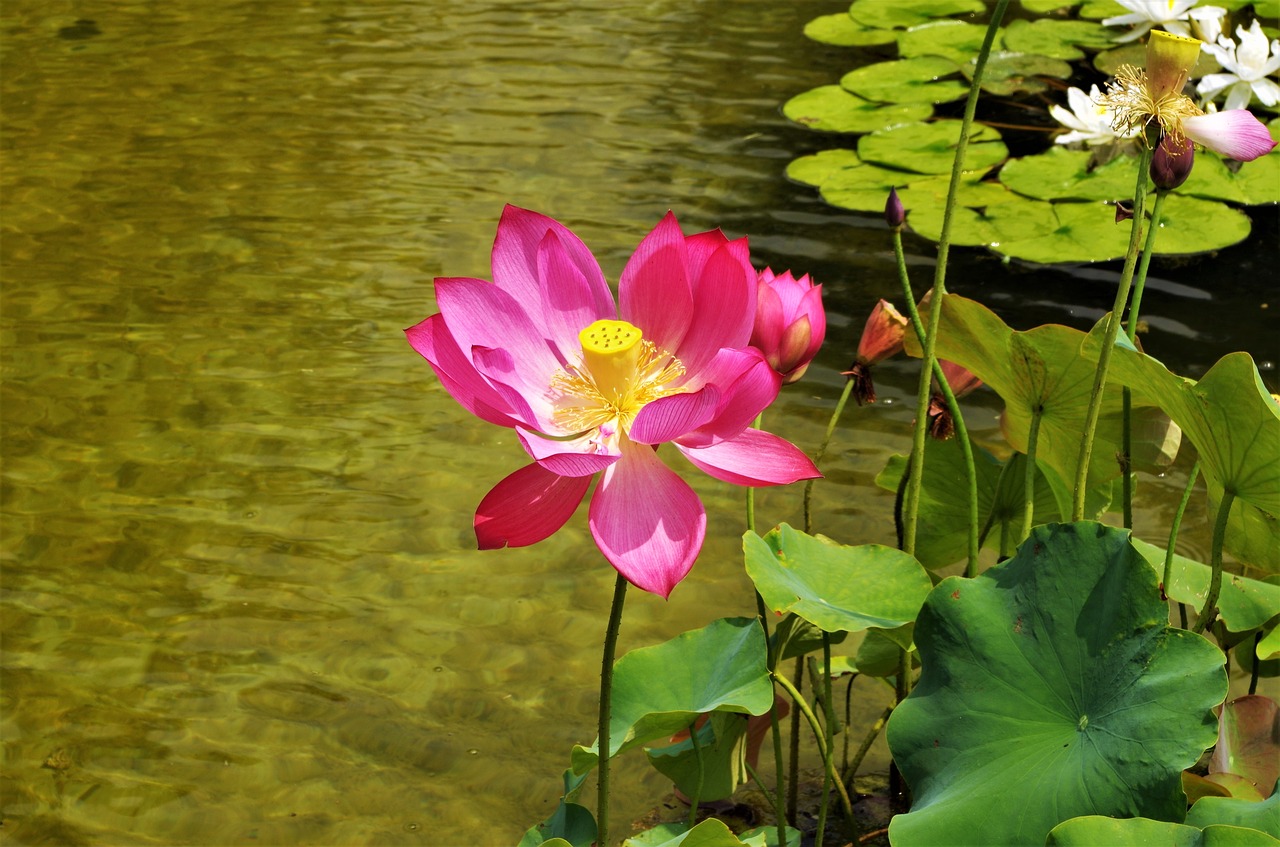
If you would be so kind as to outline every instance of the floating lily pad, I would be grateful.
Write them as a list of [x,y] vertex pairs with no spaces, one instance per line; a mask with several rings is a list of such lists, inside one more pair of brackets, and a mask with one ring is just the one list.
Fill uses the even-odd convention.
[[[858,140],[858,152],[863,161],[903,170],[932,174],[950,173],[962,123],[956,120],[941,120],[937,122],[910,124],[869,134]],[[987,126],[976,124],[972,127],[964,167],[975,170],[991,167],[1007,158],[1008,152],[997,131]]]
[[1020,0],[1022,7],[1027,11],[1036,14],[1042,14],[1062,9],[1066,9],[1079,5],[1083,0]]
[[1040,263],[1085,262],[1106,261],[1122,257],[1127,252],[1129,240],[1129,226],[1115,224],[1113,206],[1100,203],[1057,202],[1052,204],[1058,225],[1046,234],[1026,239],[1000,241],[991,248],[1004,255]]
[[818,42],[838,46],[869,46],[892,43],[900,33],[890,30],[866,27],[853,20],[846,11],[822,16],[808,22],[803,30],[806,37]]
[[1113,43],[1112,33],[1098,24],[1086,21],[1041,19],[1033,21],[1017,20],[1010,23],[1005,32],[1004,46],[1007,50],[1071,61],[1083,58],[1086,54],[1079,47],[1084,46],[1099,49],[1111,47]]
[[[766,667],[766,648],[763,634],[756,619],[728,618],[715,621],[701,629],[687,632],[663,644],[630,651],[616,662],[613,681],[613,704],[608,745],[610,756],[674,734],[688,727],[699,714],[718,711],[764,714],[773,706],[773,688]],[[572,753],[573,773],[581,775],[595,766],[598,760],[599,739],[592,747],[575,746]]]
[[985,11],[985,4],[980,0],[894,0],[890,3],[883,0],[855,0],[849,8],[848,15],[865,26],[876,28],[904,28],[917,26],[935,18],[965,14],[978,14]]
[[1155,253],[1163,255],[1200,253],[1223,248],[1241,242],[1250,236],[1251,220],[1245,213],[1218,202],[1172,194],[1165,199],[1154,247]]
[[912,621],[932,584],[927,573],[913,557],[893,548],[877,545],[844,546],[810,536],[783,523],[762,538],[750,532],[744,534],[743,543],[747,571],[768,607],[776,612],[792,612],[827,632],[860,632],[872,627],[892,629]]
[[[893,713],[886,728],[890,749],[915,798],[910,813],[892,818],[889,835],[894,844],[1039,845],[1058,822],[1082,815],[1178,819],[1186,810],[1180,775],[1214,742],[1216,721],[1211,709],[1227,695],[1223,653],[1202,637],[1167,625],[1167,608],[1158,593],[1154,574],[1128,542],[1129,533],[1091,522],[1036,527],[1015,557],[974,579],[947,578],[928,595],[914,630],[923,668],[917,686]],[[992,797],[1017,814],[992,814]]]
[[[1008,96],[1021,92],[1034,93],[1046,90],[1048,86],[1040,77],[1067,79],[1073,74],[1072,66],[1062,60],[1040,55],[1016,52],[998,51],[991,54],[985,67],[981,86],[983,90],[998,96]],[[971,61],[961,65],[961,72],[971,80],[976,64]]]
[[[966,202],[953,210],[950,233],[953,245],[984,246],[1000,252],[1005,242],[1031,239],[1054,231],[1058,223],[1052,204],[1024,198],[1006,191],[1009,196],[996,203],[975,209]],[[943,215],[943,204],[918,206],[911,206],[911,227],[918,233],[935,241],[940,240]]]
[[[1250,205],[1272,204],[1280,203],[1280,148],[1251,162],[1236,165],[1234,169],[1228,166],[1221,157],[1207,151],[1197,151],[1191,174],[1184,185],[1177,189],[1177,193]],[[1273,138],[1277,134],[1273,128]]]
[[1000,181],[1014,191],[1029,197],[1045,200],[1071,199],[1076,200],[1111,201],[1133,197],[1136,183],[1137,169],[1136,158],[1118,157],[1103,165],[1092,167],[1093,154],[1086,150],[1070,150],[1058,145],[1042,153],[1010,160],[1000,170]]
[[1158,844],[1167,847],[1275,847],[1279,842],[1261,831],[1231,826],[1213,825],[1202,830],[1192,826],[1142,818],[1118,819],[1094,815],[1076,818],[1060,824],[1049,833],[1046,847],[1097,847],[1102,844],[1111,847],[1147,847]]
[[832,149],[801,157],[790,162],[786,169],[786,176],[793,181],[818,187],[832,175],[843,170],[857,167],[862,164],[855,151],[847,149]]
[[924,56],[916,58],[888,61],[864,66],[845,74],[840,81],[841,86],[865,99],[893,103],[942,103],[964,98],[968,92],[968,85],[962,80],[945,78],[959,75],[959,68],[951,60],[934,56]]
[[[1106,18],[1127,14],[1131,11],[1113,0],[1084,0],[1079,12],[1081,18],[1100,20]],[[1117,29],[1112,31],[1117,35],[1122,35],[1125,30]]]
[[925,103],[889,104],[865,100],[839,85],[827,85],[798,94],[783,105],[783,113],[788,119],[814,130],[847,133],[867,133],[895,126],[924,120],[932,114],[932,105]]
[[954,20],[929,21],[910,29],[899,36],[899,54],[903,59],[924,56],[939,56],[949,59],[957,65],[967,62],[978,53],[984,39],[987,27]]
[[882,212],[890,189],[901,186],[918,175],[865,163],[859,166],[831,172],[819,187],[822,199],[833,206],[868,212]]

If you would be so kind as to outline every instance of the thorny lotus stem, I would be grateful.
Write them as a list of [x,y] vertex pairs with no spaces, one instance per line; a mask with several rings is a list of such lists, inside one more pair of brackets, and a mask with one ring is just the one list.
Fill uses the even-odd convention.
[[627,585],[625,578],[617,574],[606,634],[602,660],[600,693],[599,697],[598,788],[597,813],[598,845],[608,845],[609,807],[610,720],[614,657]]
[[1037,470],[1036,457],[1038,434],[1044,411],[1043,406],[1037,405],[1033,410],[1027,445],[1024,490],[1024,516],[1022,528],[1019,535],[1018,544],[1028,538],[1034,523],[1035,479]]
[[856,820],[853,814],[851,801],[844,785],[834,770],[834,762],[825,741],[824,732],[813,710],[797,689],[784,675],[773,672],[774,680],[785,689],[795,703],[798,712],[803,714],[810,726],[828,774],[836,788],[841,802],[842,809],[848,824],[850,837],[856,840],[858,830]]
[[[1177,538],[1182,520],[1193,491],[1199,472],[1199,460],[1196,460],[1188,474],[1188,480],[1181,498],[1174,514],[1165,555],[1163,574],[1160,586],[1162,592],[1166,597],[1172,577],[1172,565]],[[1179,603],[1180,611],[1182,615],[1182,627],[1186,629],[1185,608]]]
[[1133,219],[1129,246],[1112,310],[1108,315],[1105,336],[1096,368],[1096,375],[1084,424],[1073,496],[1072,521],[1078,521],[1084,518],[1089,468],[1110,358],[1116,342],[1129,294],[1142,233],[1148,173],[1152,151],[1144,146],[1139,154],[1138,173],[1133,203]]
[[697,780],[695,790],[690,798],[689,829],[693,828],[697,821],[697,816],[704,780],[704,763],[698,733],[697,720],[695,719],[689,726],[690,737],[695,758],[697,762]]
[[[846,380],[844,388],[829,421],[823,440],[814,458],[814,463],[817,467],[824,456],[829,445],[842,413],[852,392],[853,381],[851,378]],[[812,533],[812,515],[811,504],[813,487],[816,479],[808,479],[805,484],[803,496],[804,529],[806,533]]]
[[[942,370],[940,363],[935,359],[933,365],[934,376],[945,398],[955,426],[955,432],[965,465],[969,499],[968,563],[966,569],[966,576],[971,578],[976,575],[980,545],[978,524],[979,518],[978,487],[972,447],[958,402]],[[923,346],[925,334],[908,276],[900,228],[894,228],[893,235],[895,253],[907,311],[912,327]]]
[[843,779],[852,784],[860,765],[892,713],[894,705],[886,707],[879,719],[875,722],[864,738],[862,743],[855,755],[852,762],[847,766],[842,775]]
[[977,56],[954,158],[939,240],[928,331],[921,339],[923,350],[923,362],[917,397],[916,420],[910,464],[911,474],[907,484],[904,513],[903,550],[914,555],[920,497],[924,472],[924,453],[931,377],[936,358],[936,338],[940,319],[950,241],[951,226],[963,170],[965,157],[985,67],[998,29],[1010,0],[997,0],[981,47]]
[[1192,632],[1202,633],[1216,615],[1216,606],[1221,587],[1223,548],[1225,533],[1231,507],[1236,496],[1235,492],[1229,488],[1224,488],[1213,530],[1210,565],[1212,569],[1210,584],[1205,603],[1198,616]]
[[[798,801],[799,752],[800,742],[800,710],[797,708],[792,710],[790,717],[789,756],[789,778],[787,792],[787,819],[794,827],[796,820]],[[804,668],[803,657],[796,657],[794,668],[794,685],[783,686],[788,691],[796,691],[803,683]],[[775,670],[775,678],[782,678]]]
[[[834,740],[833,729],[835,722],[834,706],[832,700],[831,671],[831,647],[829,634],[823,630],[822,637],[823,661],[824,674],[822,678],[822,695],[824,711],[824,732],[825,744],[828,759],[834,759]],[[835,774],[835,768],[833,762],[824,775],[824,786],[820,804],[819,818],[815,838],[815,844],[822,844],[824,839],[826,819],[828,809],[829,785],[833,777],[838,778]]]
[[[1168,191],[1157,189],[1146,240],[1134,283],[1127,320],[1126,335],[1131,344],[1136,341],[1141,301],[1149,266],[1154,249],[1155,240],[1160,224],[1163,201]],[[1133,488],[1131,413],[1132,404],[1130,388],[1126,386],[1122,391],[1122,454],[1121,458],[1122,482],[1122,508],[1124,528],[1131,529],[1133,524],[1132,510]]]

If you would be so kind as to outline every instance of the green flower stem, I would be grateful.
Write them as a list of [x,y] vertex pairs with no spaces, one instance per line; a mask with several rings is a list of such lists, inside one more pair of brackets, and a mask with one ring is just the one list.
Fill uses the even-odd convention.
[[1146,186],[1152,154],[1151,148],[1143,147],[1139,157],[1130,242],[1112,310],[1108,315],[1105,336],[1096,368],[1096,375],[1083,428],[1073,497],[1072,520],[1078,521],[1084,518],[1088,473],[1111,355],[1117,339],[1135,268],[1145,215]]
[[627,585],[625,578],[617,574],[606,633],[602,661],[599,701],[598,784],[597,816],[598,842],[603,847],[608,844],[609,804],[610,726],[613,671],[617,640]]
[[1033,411],[1028,438],[1026,457],[1024,492],[1024,516],[1022,529],[1018,538],[1019,543],[1029,537],[1034,523],[1035,480],[1037,470],[1036,457],[1038,434],[1044,411],[1042,406],[1038,405]]
[[[777,819],[779,843],[785,844],[786,821],[781,812],[784,802],[785,770],[776,698],[769,711],[770,723],[775,769],[775,789],[776,799],[771,798],[770,802],[777,811]],[[757,612],[759,622],[764,633],[766,645],[769,643],[768,610],[762,596],[756,591]],[[771,672],[776,666],[779,658],[770,647],[767,659],[767,666]],[[761,791],[765,791],[765,784],[756,779]]]
[[783,674],[773,673],[776,683],[785,689],[796,706],[798,712],[803,714],[813,733],[829,777],[836,788],[841,801],[842,808],[848,824],[852,840],[857,841],[857,823],[853,814],[851,801],[844,785],[834,770],[834,763],[826,744],[824,731],[811,707],[793,684]]
[[[1199,459],[1193,465],[1189,473],[1187,483],[1174,515],[1172,523],[1165,556],[1162,580],[1160,584],[1161,591],[1167,596],[1167,590],[1172,578],[1172,565],[1177,538],[1182,520],[1196,483],[1199,471]],[[1185,616],[1182,622],[1186,628]]]
[[[1142,296],[1160,222],[1163,202],[1168,192],[1164,190],[1157,190],[1153,206],[1145,244],[1133,285],[1133,289],[1127,317],[1126,336],[1131,343],[1135,342]],[[1131,390],[1126,386],[1122,391],[1122,500],[1123,526],[1128,529],[1133,527],[1133,515],[1132,510],[1133,488],[1131,416]]]
[[1192,631],[1198,633],[1203,632],[1216,614],[1216,606],[1221,589],[1223,546],[1230,510],[1236,495],[1229,487],[1224,489],[1213,531],[1211,553],[1211,579],[1208,594]]
[[873,743],[886,724],[895,706],[886,707],[879,719],[875,722],[863,740],[852,761],[842,774],[842,778],[848,783],[852,783],[861,764]]
[[689,726],[691,741],[697,765],[697,779],[695,791],[690,800],[689,826],[690,830],[695,826],[704,780],[704,764],[700,742],[698,737],[697,718]]
[[[843,411],[851,394],[853,386],[853,379],[847,379],[843,390],[829,421],[823,440],[814,458],[815,466],[819,465],[828,448]],[[812,515],[811,504],[813,487],[816,479],[808,479],[805,484],[803,496],[804,529],[806,533],[812,533]]]
[[951,226],[982,79],[995,37],[1010,0],[997,0],[981,47],[977,56],[954,158],[939,240],[928,331],[921,338],[923,348],[923,363],[917,396],[916,419],[910,463],[911,474],[908,480],[903,515],[903,550],[914,555],[919,507],[924,470],[924,453],[930,385],[936,358],[936,338],[940,319],[950,241]]
[[[792,710],[790,717],[789,758],[789,777],[787,793],[787,819],[794,827],[796,820],[798,801],[799,752],[800,742],[800,712],[798,708]],[[802,685],[804,672],[803,657],[796,657],[794,668],[794,686],[788,685],[783,687],[789,691],[795,691]],[[782,676],[774,671],[776,680]]]
[[[976,575],[978,557],[980,547],[978,490],[976,469],[973,457],[972,447],[958,402],[942,370],[939,362],[935,359],[933,366],[934,376],[945,398],[955,426],[956,434],[965,464],[969,498],[969,523],[967,576],[971,578]],[[923,346],[925,334],[908,276],[900,228],[894,228],[893,235],[895,254],[906,307],[912,327]]]
[[[822,637],[823,663],[824,673],[821,678],[822,682],[821,696],[824,709],[824,736],[828,759],[833,759],[835,754],[833,729],[835,724],[834,706],[832,700],[831,671],[831,647],[829,634],[823,630]],[[819,816],[815,839],[815,844],[823,844],[826,820],[828,808],[829,785],[835,770],[834,763],[828,763],[824,777],[824,789],[821,798]]]

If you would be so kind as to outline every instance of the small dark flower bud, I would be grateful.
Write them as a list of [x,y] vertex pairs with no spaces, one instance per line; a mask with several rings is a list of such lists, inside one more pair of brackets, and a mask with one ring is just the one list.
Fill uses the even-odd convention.
[[900,229],[903,225],[905,218],[905,209],[894,188],[892,187],[885,206],[885,219],[891,229]]
[[1118,223],[1134,218],[1133,205],[1127,201],[1117,201],[1115,204],[1115,222]]
[[1179,142],[1173,140],[1172,136],[1165,134],[1153,153],[1150,169],[1150,177],[1157,190],[1166,191],[1172,190],[1182,185],[1188,177],[1194,164],[1194,144],[1188,139],[1184,138]]

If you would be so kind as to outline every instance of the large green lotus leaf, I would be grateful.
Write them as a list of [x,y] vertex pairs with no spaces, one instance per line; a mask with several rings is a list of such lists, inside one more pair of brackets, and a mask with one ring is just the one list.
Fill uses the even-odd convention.
[[[887,737],[894,759],[914,793],[912,810],[891,820],[890,839],[900,847],[919,844],[1025,845],[1041,843],[1059,822],[1085,814],[1178,820],[1186,810],[1180,775],[1214,742],[1216,721],[1212,711],[1228,692],[1223,654],[1203,637],[1167,625],[1167,606],[1160,598],[1154,574],[1128,542],[1128,532],[1090,522],[1037,526],[1013,558],[974,579],[947,578],[929,594],[917,620],[915,636],[923,667],[918,684],[888,720]],[[992,814],[993,797],[1015,814]]]
[[820,16],[808,22],[803,29],[805,36],[817,42],[839,46],[870,46],[891,43],[898,37],[899,33],[889,30],[866,27],[856,22],[845,12]]
[[767,605],[775,612],[792,612],[828,632],[859,632],[871,627],[893,629],[913,620],[932,583],[927,573],[913,557],[894,548],[878,545],[845,546],[806,534],[783,523],[762,538],[750,532],[742,536],[747,572]]
[[881,167],[875,164],[865,163],[857,167],[840,169],[829,174],[818,187],[824,201],[834,206],[868,212],[883,212],[890,189],[901,186],[919,175]]
[[1039,263],[1086,262],[1106,261],[1122,257],[1127,252],[1129,237],[1129,225],[1115,225],[1113,206],[1097,203],[1057,202],[1052,204],[1058,223],[1057,228],[1048,234],[1024,240],[1004,240],[992,249],[1003,255]]
[[1078,48],[1082,46],[1098,49],[1112,47],[1112,33],[1100,25],[1086,21],[1041,19],[1033,21],[1019,20],[1011,22],[1005,32],[1004,46],[1007,50],[1040,55],[1063,60],[1074,60],[1083,58],[1086,53]]
[[[1157,360],[1124,345],[1117,345],[1111,359],[1110,380],[1129,387],[1137,400],[1162,407],[1196,448],[1211,493],[1229,486],[1238,497],[1232,509],[1233,522],[1228,525],[1227,549],[1247,564],[1273,573],[1279,570],[1280,545],[1280,455],[1280,406],[1263,384],[1253,359],[1243,351],[1222,357],[1197,383],[1172,374]],[[1086,353],[1095,360],[1105,326],[1100,322],[1091,333]]]
[[[1071,65],[1062,60],[1035,54],[1005,51],[992,52],[985,67],[981,86],[983,90],[998,96],[1010,96],[1017,93],[1036,93],[1047,90],[1048,86],[1042,78],[1068,79],[1074,73]],[[976,64],[972,60],[961,65],[962,73],[971,81]]]
[[[1032,200],[990,185],[987,193],[1004,193],[998,201],[975,208],[967,199],[960,198],[952,215],[950,235],[952,244],[968,246],[984,246],[999,251],[1005,241],[1024,241],[1055,231],[1058,222],[1054,209],[1048,202]],[[937,204],[912,205],[910,222],[913,230],[925,237],[935,241],[940,240],[945,202]]]
[[956,64],[950,60],[933,55],[910,59],[894,60],[867,65],[845,74],[839,82],[843,87],[866,99],[894,103],[942,103],[963,98],[968,94],[968,85],[963,80],[942,78],[960,74]]
[[1209,774],[1235,774],[1247,779],[1259,793],[1259,797],[1265,797],[1280,778],[1280,706],[1268,697],[1254,694],[1237,698],[1224,704],[1220,716],[1218,741],[1208,767]]
[[[898,42],[901,58],[912,58],[920,56],[939,56],[949,59],[958,66],[966,62],[977,54],[985,37],[987,27],[954,20],[939,20],[926,23],[913,27],[900,35]],[[994,44],[992,49],[999,49]]]
[[[872,133],[858,140],[858,153],[863,160],[887,167],[930,174],[950,173],[962,123],[955,120],[940,120],[935,122],[909,124]],[[1009,154],[997,131],[984,125],[976,125],[970,136],[967,149],[965,167],[975,170],[990,167],[1004,160]]]
[[[1229,632],[1248,632],[1259,628],[1280,613],[1280,586],[1234,574],[1224,572],[1218,604],[1219,617]],[[1164,586],[1165,594],[1172,599],[1198,609],[1204,605],[1211,577],[1211,568],[1207,565],[1175,554],[1172,563],[1170,584]],[[1157,573],[1158,578],[1163,578],[1165,550],[1134,537],[1132,543]]]
[[929,117],[933,107],[928,103],[888,104],[869,101],[855,95],[838,85],[827,85],[796,95],[784,104],[783,113],[788,119],[814,130],[847,133],[867,133],[899,125],[921,121]]
[[1000,170],[1000,181],[1017,193],[1038,199],[1053,200],[1065,199],[1105,201],[1132,198],[1136,181],[1136,159],[1121,156],[1097,167],[1091,167],[1093,154],[1085,150],[1069,150],[1061,146],[1055,146],[1043,153],[1011,160]]
[[661,747],[646,748],[646,755],[651,765],[670,780],[680,791],[691,797],[697,792],[701,801],[706,802],[729,798],[748,777],[745,765],[747,719],[743,716],[724,713],[713,713],[709,720],[697,729],[699,745],[696,751],[689,737],[677,743]]
[[1187,825],[1209,828],[1214,825],[1225,825],[1257,829],[1280,838],[1280,791],[1273,790],[1269,797],[1260,803],[1220,797],[1206,797],[1196,802],[1188,812],[1186,820]]
[[764,847],[764,840],[745,842],[736,837],[723,822],[715,818],[708,818],[690,829],[686,822],[665,823],[630,837],[623,841],[622,847]]
[[[766,643],[756,619],[728,618],[714,621],[702,629],[686,632],[663,644],[633,650],[616,661],[613,680],[613,697],[608,747],[610,757],[660,738],[667,738],[688,727],[699,714],[718,711],[764,714],[773,705],[773,687],[766,666]],[[575,775],[585,773],[597,764],[599,739],[590,748],[576,745],[571,756]]]
[[847,149],[831,149],[798,158],[790,162],[786,169],[786,176],[793,181],[817,187],[829,178],[833,173],[857,167],[862,164],[855,151]]
[[[927,440],[914,556],[928,569],[934,570],[964,559],[968,552],[969,502],[967,475],[958,439],[954,438],[945,441]],[[973,447],[978,486],[979,525],[992,524],[983,545],[1003,557],[1012,554],[1023,524],[1025,457],[1018,453],[1010,458],[1011,468],[1002,475],[1003,463],[988,451]],[[1035,516],[1041,523],[1061,518],[1057,502],[1042,474],[1038,473],[1034,505]],[[875,479],[877,486],[897,492],[907,462],[907,456],[894,455]]]
[[1117,819],[1096,815],[1075,818],[1058,825],[1049,834],[1046,847],[1150,847],[1155,844],[1164,847],[1275,847],[1279,842],[1259,830],[1230,826],[1214,825],[1202,830],[1192,826],[1143,818]]
[[956,15],[982,13],[986,5],[980,0],[894,0],[890,3],[883,0],[854,0],[848,11],[849,16],[867,27],[886,28],[905,28],[920,25],[934,18]]

